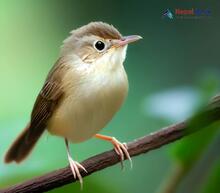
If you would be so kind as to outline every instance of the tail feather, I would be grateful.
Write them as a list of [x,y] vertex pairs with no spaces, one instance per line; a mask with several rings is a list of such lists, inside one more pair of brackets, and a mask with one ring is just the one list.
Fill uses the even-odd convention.
[[34,135],[32,135],[30,130],[30,128],[29,124],[17,138],[11,146],[7,152],[5,156],[5,163],[9,163],[13,161],[17,162],[18,163],[24,160],[29,154],[33,148],[39,138],[42,134],[44,130],[39,130],[39,132],[35,132]]

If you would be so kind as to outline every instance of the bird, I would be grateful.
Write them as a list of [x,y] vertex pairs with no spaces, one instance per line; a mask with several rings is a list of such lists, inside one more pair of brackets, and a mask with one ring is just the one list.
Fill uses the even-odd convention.
[[67,152],[67,158],[74,178],[79,180],[81,185],[83,182],[80,170],[87,172],[83,165],[74,160],[70,153],[69,142],[74,143],[80,143],[93,137],[107,141],[112,143],[116,152],[120,157],[121,163],[126,158],[131,160],[126,144],[121,142],[114,137],[99,134],[99,131],[105,127],[119,110],[127,96],[128,92],[128,78],[123,64],[126,57],[127,45],[143,38],[138,35],[122,36],[120,32],[112,25],[100,21],[96,21],[80,27],[70,32],[70,36],[63,41],[58,59],[50,70],[33,106],[30,121],[20,134],[11,145],[6,153],[4,161],[7,163],[14,162],[19,163],[25,159],[30,153],[38,140],[47,129],[50,134],[60,137],[64,139]]

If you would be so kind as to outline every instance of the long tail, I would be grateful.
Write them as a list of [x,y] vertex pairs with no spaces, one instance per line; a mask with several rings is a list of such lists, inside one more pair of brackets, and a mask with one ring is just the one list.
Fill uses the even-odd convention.
[[42,134],[44,130],[39,130],[36,134],[36,132],[32,134],[30,128],[29,123],[28,125],[23,131],[17,138],[11,146],[7,152],[5,156],[5,163],[9,163],[13,161],[17,162],[18,163],[24,160],[29,154],[33,148],[39,138]]

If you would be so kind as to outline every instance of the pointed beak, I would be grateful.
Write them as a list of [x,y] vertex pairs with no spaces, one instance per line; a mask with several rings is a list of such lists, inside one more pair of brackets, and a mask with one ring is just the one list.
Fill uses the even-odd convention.
[[132,35],[128,36],[125,36],[123,37],[119,40],[113,40],[113,46],[116,47],[121,47],[130,43],[137,41],[144,38],[140,37],[142,36],[136,35]]

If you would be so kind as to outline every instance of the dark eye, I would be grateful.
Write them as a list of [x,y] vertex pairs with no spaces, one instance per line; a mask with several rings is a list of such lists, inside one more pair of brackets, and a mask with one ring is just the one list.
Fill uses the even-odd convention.
[[95,42],[94,47],[99,51],[103,51],[105,48],[105,43],[99,40]]

